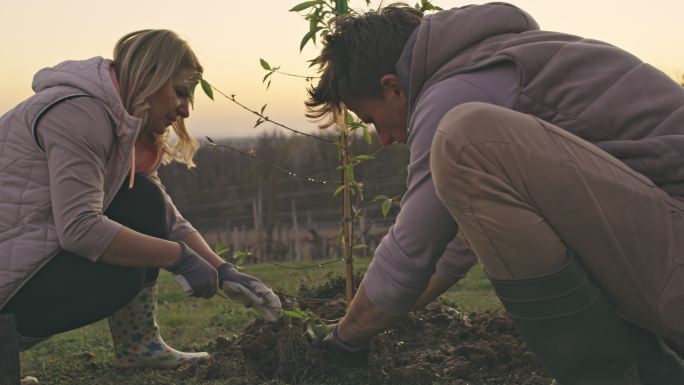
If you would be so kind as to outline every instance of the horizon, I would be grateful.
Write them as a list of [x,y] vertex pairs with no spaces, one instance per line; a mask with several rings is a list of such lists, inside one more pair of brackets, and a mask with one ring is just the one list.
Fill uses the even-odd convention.
[[[205,68],[205,78],[224,93],[237,95],[239,101],[256,110],[267,103],[266,114],[275,120],[293,128],[309,133],[331,132],[321,130],[304,116],[307,81],[275,74],[269,91],[261,81],[266,72],[258,64],[261,57],[274,66],[280,65],[282,71],[309,76],[316,76],[305,61],[315,56],[320,47],[309,44],[300,54],[299,44],[308,26],[303,17],[287,10],[301,1],[255,2],[249,4],[206,1],[199,6],[188,9],[187,3],[174,0],[140,3],[129,0],[121,0],[116,7],[79,0],[57,3],[44,0],[30,2],[13,2],[2,6],[4,12],[0,16],[0,34],[12,37],[5,42],[5,52],[13,52],[0,60],[0,81],[5,90],[0,96],[0,116],[31,94],[30,84],[34,73],[41,68],[66,60],[100,56],[109,57],[115,42],[126,33],[143,28],[166,28],[174,30],[190,44]],[[684,50],[678,49],[684,41],[684,30],[678,27],[684,14],[684,1],[657,0],[644,7],[642,2],[606,0],[601,2],[576,0],[571,7],[540,0],[521,0],[509,1],[530,13],[544,29],[574,34],[607,42],[627,50],[679,81],[684,71]],[[266,123],[252,130],[256,117],[217,95],[214,103],[202,94],[197,101],[188,123],[194,137],[233,138],[254,137],[272,128]],[[446,8],[466,5],[473,2],[434,0],[436,5]],[[351,6],[363,10],[364,1],[351,1]],[[83,12],[93,12],[94,17],[84,19]],[[261,23],[254,23],[254,18],[243,15],[256,15]],[[106,12],[107,18],[99,16]]]

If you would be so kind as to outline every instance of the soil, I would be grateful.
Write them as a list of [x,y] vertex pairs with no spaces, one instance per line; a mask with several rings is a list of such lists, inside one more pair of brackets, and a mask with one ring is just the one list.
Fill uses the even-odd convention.
[[500,311],[464,314],[451,307],[439,304],[431,304],[423,310],[413,313],[392,329],[377,336],[366,353],[348,354],[326,347],[313,347],[306,335],[324,323],[330,323],[342,317],[345,311],[345,302],[341,295],[344,280],[336,278],[318,287],[300,287],[301,298],[280,294],[285,308],[305,310],[315,314],[319,319],[286,316],[274,323],[256,320],[245,329],[242,334],[229,339],[219,338],[214,345],[210,362],[180,369],[179,376],[209,380],[226,379],[232,384],[276,383],[297,384],[434,384],[549,385],[552,381],[536,357],[528,351],[505,312]]

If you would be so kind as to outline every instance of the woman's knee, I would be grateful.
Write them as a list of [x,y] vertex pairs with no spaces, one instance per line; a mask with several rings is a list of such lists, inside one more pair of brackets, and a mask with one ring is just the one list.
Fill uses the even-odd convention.
[[127,182],[118,192],[105,214],[111,219],[128,227],[136,231],[152,236],[162,238],[167,238],[168,232],[166,218],[166,202],[162,192],[156,184],[144,177],[136,175],[133,189],[128,189]]
[[[119,276],[113,284],[123,304],[127,303],[141,291],[147,283],[147,269],[143,268],[132,268],[127,272]],[[115,292],[114,295],[118,295]]]

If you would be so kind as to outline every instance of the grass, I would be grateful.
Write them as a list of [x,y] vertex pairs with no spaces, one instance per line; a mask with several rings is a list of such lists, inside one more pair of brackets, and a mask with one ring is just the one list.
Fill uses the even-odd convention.
[[[106,321],[101,321],[94,324],[56,336],[21,354],[23,375],[37,376],[43,385],[186,385],[249,384],[238,375],[234,380],[230,379],[218,381],[178,380],[174,371],[131,369],[123,370],[112,367],[113,349]],[[161,272],[159,289],[159,322],[165,342],[179,350],[207,350],[218,336],[228,337],[240,333],[242,329],[256,318],[256,313],[220,296],[207,300],[187,298],[174,283],[169,273]],[[343,272],[343,263],[339,262],[314,269],[302,270],[290,270],[268,264],[247,265],[243,271],[258,277],[275,289],[295,294],[300,282],[312,283],[325,282],[331,275]],[[438,299],[467,312],[499,309],[500,305],[480,267],[476,266],[468,276]],[[357,259],[354,267],[362,272],[367,266],[369,259]],[[305,266],[311,262],[287,262],[288,266]]]

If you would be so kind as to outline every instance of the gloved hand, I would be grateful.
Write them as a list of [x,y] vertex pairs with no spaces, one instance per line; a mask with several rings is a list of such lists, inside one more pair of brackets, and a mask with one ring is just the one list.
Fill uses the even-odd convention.
[[332,348],[340,350],[344,352],[353,354],[358,353],[367,353],[369,349],[368,345],[355,346],[341,340],[339,336],[337,323],[327,327],[330,332],[326,335],[321,335],[320,331],[324,328],[318,328],[315,332],[317,339],[312,341],[312,345],[319,348],[328,349]]
[[279,297],[259,279],[240,272],[232,264],[226,263],[218,267],[219,285],[229,298],[241,303],[247,307],[252,307],[260,314],[263,319],[272,322],[282,318],[282,306]]
[[312,333],[308,333],[312,341],[312,346],[326,352],[325,356],[329,361],[339,365],[353,367],[358,367],[367,365],[370,350],[368,345],[356,346],[351,345],[341,340],[338,331],[338,324],[326,326],[318,325]]
[[216,269],[191,249],[183,242],[178,242],[181,247],[181,251],[180,255],[174,264],[164,269],[169,271],[173,274],[176,281],[182,288],[186,294],[196,297],[209,298],[216,294],[218,275]]

